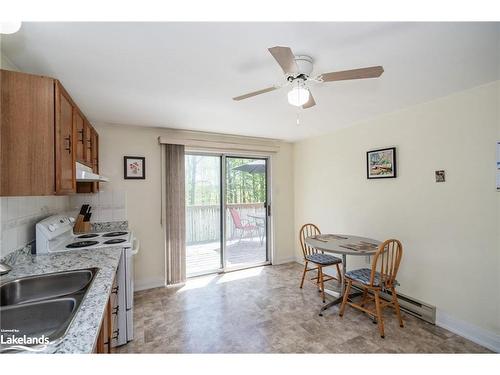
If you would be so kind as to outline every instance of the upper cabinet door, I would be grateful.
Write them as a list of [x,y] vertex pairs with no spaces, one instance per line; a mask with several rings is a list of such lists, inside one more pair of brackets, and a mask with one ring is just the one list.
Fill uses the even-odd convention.
[[0,196],[30,196],[53,195],[55,190],[54,161],[54,80],[50,78],[5,70],[0,70],[0,168]]
[[85,146],[84,123],[84,119],[80,112],[75,109],[74,114],[74,125],[76,132],[75,146],[76,156],[76,160],[80,162],[85,162]]
[[76,191],[75,161],[76,157],[75,146],[75,131],[73,118],[74,110],[73,102],[60,83],[56,80],[55,111],[56,120],[55,123],[55,162],[56,166],[55,170],[56,180],[56,194],[65,194],[72,193]]
[[[92,135],[92,165],[94,173],[98,174],[99,170],[99,151],[98,133],[93,128]],[[93,192],[98,192],[99,190],[99,183],[95,181],[93,188],[92,187]]]
[[94,128],[93,130],[92,128],[91,142],[92,140],[92,165],[93,171],[97,173],[99,171],[98,164],[98,135]]
[[85,162],[88,166],[92,167],[92,135],[93,129],[89,122],[85,120],[84,126],[85,130],[84,135],[85,133]]

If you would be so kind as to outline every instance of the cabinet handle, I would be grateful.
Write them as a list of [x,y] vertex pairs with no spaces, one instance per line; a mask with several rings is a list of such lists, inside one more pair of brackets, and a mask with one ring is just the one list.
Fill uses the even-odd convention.
[[114,294],[118,294],[119,286],[117,286],[113,288],[112,289],[111,293]]
[[81,139],[78,141],[81,142],[83,145],[84,143],[84,130],[82,129],[80,130],[78,130],[78,132],[81,136]]
[[68,135],[70,136],[64,138],[65,141],[68,141],[68,146],[64,149],[67,150],[70,155],[71,153],[72,142],[71,139],[71,135]]
[[117,306],[112,309],[113,310],[112,313],[113,315],[117,315],[119,310],[119,306]]

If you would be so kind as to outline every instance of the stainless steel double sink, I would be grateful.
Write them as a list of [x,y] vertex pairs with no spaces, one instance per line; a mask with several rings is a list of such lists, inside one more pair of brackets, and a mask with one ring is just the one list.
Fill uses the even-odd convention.
[[[56,341],[64,336],[78,310],[83,299],[98,271],[98,268],[87,268],[77,270],[67,271],[20,278],[8,281],[0,285],[0,326],[3,341],[7,341],[9,337],[29,337],[34,338],[47,337],[50,343]],[[22,350],[23,348],[17,345],[0,343],[0,352]],[[31,345],[35,348],[40,345]]]

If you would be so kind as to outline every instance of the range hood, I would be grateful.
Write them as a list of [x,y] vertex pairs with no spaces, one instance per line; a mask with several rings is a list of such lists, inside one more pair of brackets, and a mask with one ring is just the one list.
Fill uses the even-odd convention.
[[93,173],[92,169],[89,167],[78,162],[76,162],[76,181],[79,182],[109,182],[109,179],[103,176]]

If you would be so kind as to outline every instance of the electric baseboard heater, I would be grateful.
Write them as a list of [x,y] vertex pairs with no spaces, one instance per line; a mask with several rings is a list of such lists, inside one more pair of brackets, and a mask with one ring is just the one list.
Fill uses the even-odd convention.
[[[425,303],[414,298],[403,295],[404,294],[397,293],[398,300],[401,310],[430,323],[435,325],[436,319],[436,307]],[[389,291],[379,293],[381,297],[388,301],[392,300],[392,293]],[[354,286],[352,287],[362,291],[362,290]]]

